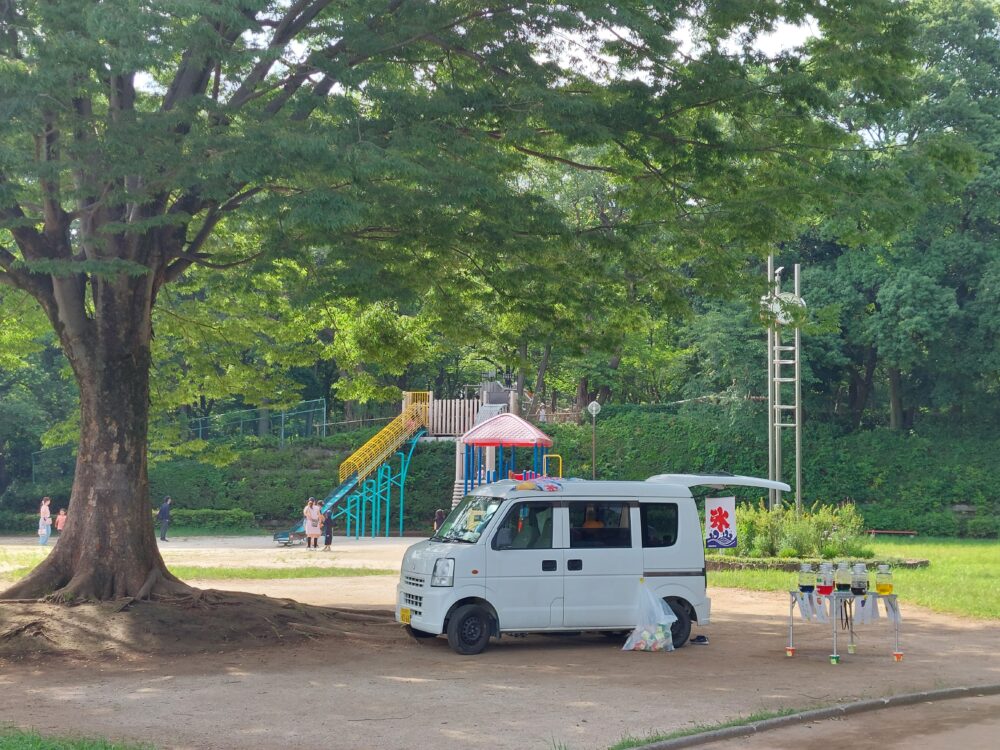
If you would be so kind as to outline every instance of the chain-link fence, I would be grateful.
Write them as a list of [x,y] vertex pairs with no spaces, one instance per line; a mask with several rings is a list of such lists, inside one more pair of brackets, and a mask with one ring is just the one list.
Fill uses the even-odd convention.
[[187,439],[209,440],[247,436],[276,437],[283,443],[285,439],[294,437],[326,436],[326,423],[327,405],[326,398],[300,402],[288,410],[277,410],[266,408],[259,408],[235,411],[189,420]]

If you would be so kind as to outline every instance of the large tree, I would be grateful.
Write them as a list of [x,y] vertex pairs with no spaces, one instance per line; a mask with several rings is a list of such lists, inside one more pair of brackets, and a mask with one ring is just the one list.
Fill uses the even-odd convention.
[[[907,57],[905,4],[894,0],[798,0],[538,3],[515,0],[494,5],[463,0],[194,0],[178,4],[146,0],[2,0],[0,12],[0,283],[25,291],[43,308],[72,367],[80,392],[80,441],[69,523],[54,552],[7,596],[54,594],[56,599],[138,596],[181,589],[162,563],[152,532],[146,464],[153,311],[162,290],[196,265],[214,269],[286,255],[333,279],[344,277],[385,290],[447,288],[491,257],[527,257],[545,243],[567,242],[567,228],[554,209],[516,178],[530,158],[611,173],[626,186],[634,221],[661,222],[672,241],[697,247],[696,256],[739,258],[783,234],[809,197],[812,172],[847,135],[837,123],[842,85],[849,81],[856,107],[868,108],[896,95],[894,74]],[[807,45],[768,54],[755,41],[782,21],[813,21],[821,36]],[[217,242],[214,230],[236,211],[259,225],[260,247]],[[575,145],[609,147],[602,162],[578,163],[568,149]]]

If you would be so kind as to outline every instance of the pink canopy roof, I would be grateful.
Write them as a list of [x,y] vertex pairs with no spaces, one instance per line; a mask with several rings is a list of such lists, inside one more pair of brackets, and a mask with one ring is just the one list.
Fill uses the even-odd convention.
[[484,446],[528,447],[535,446],[551,447],[553,443],[552,439],[526,421],[510,413],[502,413],[474,426],[462,436],[461,440],[465,445]]

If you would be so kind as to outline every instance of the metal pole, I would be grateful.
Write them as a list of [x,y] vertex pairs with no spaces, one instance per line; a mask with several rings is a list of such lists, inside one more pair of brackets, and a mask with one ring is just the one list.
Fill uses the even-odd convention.
[[592,479],[596,481],[596,414],[592,414]]
[[[782,481],[782,472],[783,466],[781,425],[782,421],[782,399],[780,377],[781,370],[779,364],[774,364],[774,410],[772,414],[772,421],[774,431],[775,455],[775,481]],[[774,333],[774,358],[776,362],[782,358],[781,347],[781,336],[780,327],[776,327]],[[775,490],[775,496],[776,500],[775,507],[779,506],[781,502],[781,490]]]
[[[773,425],[774,405],[774,344],[773,337],[775,332],[772,324],[769,320],[767,328],[767,349],[766,353],[767,365],[767,418],[768,458],[768,480],[775,481],[774,449],[774,441],[775,429]],[[769,255],[767,261],[767,270],[768,288],[770,292],[773,276],[774,262],[773,255]],[[775,489],[768,489],[768,509],[773,509],[776,504],[776,493]]]
[[[794,332],[795,358],[794,370],[795,374],[795,486],[796,515],[802,514],[802,483],[801,450],[802,409],[801,396],[801,354],[800,350],[801,338],[800,326],[797,321]],[[794,264],[794,293],[797,300],[801,299],[800,292],[800,264]]]

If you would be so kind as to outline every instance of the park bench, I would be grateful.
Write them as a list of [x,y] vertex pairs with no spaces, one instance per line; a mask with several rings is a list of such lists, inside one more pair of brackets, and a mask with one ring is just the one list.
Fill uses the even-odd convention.
[[913,530],[888,530],[870,529],[867,533],[872,536],[879,535],[893,535],[916,536],[918,532]]

